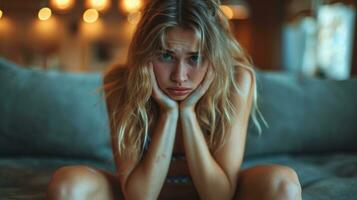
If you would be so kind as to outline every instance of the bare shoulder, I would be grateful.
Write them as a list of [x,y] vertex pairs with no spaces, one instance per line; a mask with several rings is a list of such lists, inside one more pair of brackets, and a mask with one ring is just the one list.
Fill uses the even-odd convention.
[[238,180],[238,175],[243,159],[247,132],[248,124],[252,102],[252,98],[254,91],[255,78],[253,69],[246,67],[241,67],[237,66],[235,72],[236,85],[239,91],[237,92],[232,92],[233,96],[233,102],[236,106],[236,113],[235,120],[227,130],[225,137],[225,141],[224,145],[216,151],[213,155],[218,164],[219,164],[226,173],[232,184],[233,182],[232,188],[236,188],[237,178]]
[[254,93],[255,81],[255,74],[253,69],[249,67],[236,67],[235,77],[237,86],[238,86],[240,97],[243,97],[244,99],[248,98]]

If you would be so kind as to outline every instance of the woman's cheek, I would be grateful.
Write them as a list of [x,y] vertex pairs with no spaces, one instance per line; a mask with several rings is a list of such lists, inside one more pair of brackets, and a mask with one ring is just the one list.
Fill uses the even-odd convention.
[[203,80],[207,71],[207,68],[200,68],[202,69],[197,69],[195,73],[196,73],[195,77],[197,77],[197,80],[194,81],[198,84],[197,85],[201,83]]
[[168,82],[169,78],[169,68],[165,65],[161,64],[158,64],[154,65],[154,71],[156,78],[157,81],[160,89],[164,90],[167,86],[165,84]]

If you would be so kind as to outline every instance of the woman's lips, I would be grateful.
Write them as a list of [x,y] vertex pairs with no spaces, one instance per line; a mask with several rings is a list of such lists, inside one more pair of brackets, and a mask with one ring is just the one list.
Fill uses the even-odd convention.
[[177,96],[183,96],[188,94],[193,89],[187,88],[167,88],[168,92],[172,95]]

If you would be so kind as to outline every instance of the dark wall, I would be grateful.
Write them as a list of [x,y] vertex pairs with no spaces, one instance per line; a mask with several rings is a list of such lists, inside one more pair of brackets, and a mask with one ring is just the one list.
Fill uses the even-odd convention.
[[235,26],[234,31],[239,42],[248,52],[257,68],[268,70],[278,70],[282,69],[281,62],[282,48],[281,50],[282,42],[281,37],[285,11],[285,0],[271,0],[267,1],[257,0],[249,0],[249,2],[251,13],[250,18],[245,20],[235,20],[232,22]]

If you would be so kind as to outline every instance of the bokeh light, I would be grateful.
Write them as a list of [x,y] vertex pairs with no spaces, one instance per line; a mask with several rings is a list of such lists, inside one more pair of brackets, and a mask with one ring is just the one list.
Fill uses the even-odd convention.
[[38,17],[39,19],[45,21],[43,20],[47,20],[51,17],[52,13],[51,9],[47,7],[45,7],[41,9],[40,10],[38,13]]
[[233,6],[233,10],[232,8],[234,15],[233,13],[233,18],[236,19],[242,19],[240,20],[248,19],[250,15],[249,10],[246,6],[242,5],[236,5],[238,6]]
[[121,4],[122,9],[126,12],[130,13],[139,11],[140,9],[143,5],[143,4],[142,0],[122,0],[120,6]]
[[232,9],[230,7],[223,5],[221,5],[220,8],[221,10],[228,19],[232,19],[234,14]]
[[86,7],[89,8],[93,8],[99,11],[103,11],[107,10],[110,6],[111,5],[111,1],[109,0],[87,0],[86,3]]
[[91,9],[87,9],[84,13],[83,16],[83,20],[87,23],[93,23],[97,21],[99,17],[99,14],[97,10],[92,8]]
[[75,0],[51,0],[51,6],[55,8],[56,9],[64,11],[68,10],[74,6],[75,2]]

